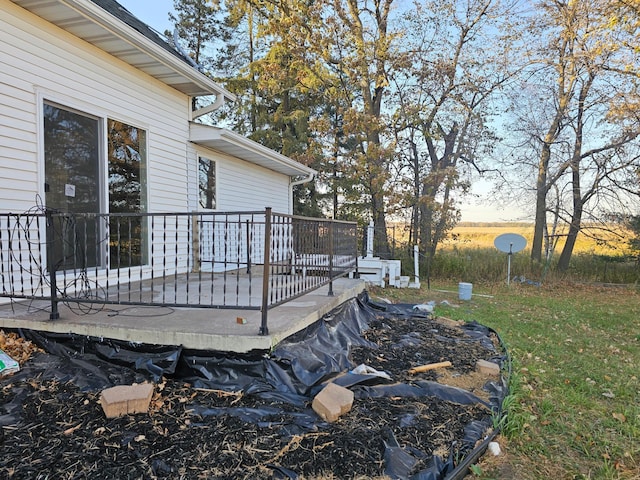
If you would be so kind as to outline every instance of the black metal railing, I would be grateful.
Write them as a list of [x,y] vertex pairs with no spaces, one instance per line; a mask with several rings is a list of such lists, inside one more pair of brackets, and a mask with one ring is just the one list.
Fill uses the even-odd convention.
[[[388,225],[384,228],[376,226],[372,228],[368,225],[360,225],[359,244],[358,249],[361,256],[364,257],[370,255],[384,259],[393,259],[411,250],[412,245],[409,241],[409,225],[394,224]],[[369,235],[373,235],[373,244],[370,252],[368,251]]]
[[58,318],[58,303],[143,305],[181,307],[225,308],[262,310],[261,334],[268,334],[267,311],[328,283],[331,295],[333,279],[355,270],[357,253],[357,226],[353,223],[277,214],[267,207],[266,211],[127,214],[73,214],[50,211],[24,214],[0,214],[0,296],[18,299],[46,300],[51,302],[50,318]]

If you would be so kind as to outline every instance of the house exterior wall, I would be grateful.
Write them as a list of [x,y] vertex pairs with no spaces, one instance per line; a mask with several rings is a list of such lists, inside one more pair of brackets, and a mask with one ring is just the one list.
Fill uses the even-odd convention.
[[12,3],[2,0],[0,8],[0,211],[20,213],[28,210],[37,204],[37,195],[44,199],[44,164],[42,138],[42,105],[45,100],[101,118],[110,118],[143,129],[147,132],[147,203],[149,212],[183,212],[198,210],[197,157],[202,155],[214,160],[217,166],[217,210],[262,210],[268,206],[279,212],[291,213],[289,177],[215,151],[201,148],[188,142],[190,98]]
[[[217,178],[216,190],[217,211],[247,211],[258,210],[262,211],[267,207],[271,207],[274,212],[291,214],[292,204],[288,194],[289,190],[289,177],[222,153],[195,145],[189,145],[188,150],[188,163],[191,167],[191,178],[196,179],[191,182],[197,184],[197,161],[200,156],[216,161],[216,172]],[[193,190],[190,199],[191,210],[199,210],[197,190]]]
[[188,135],[188,97],[165,85],[9,2],[1,2],[0,7],[0,31],[2,48],[0,52],[0,127],[3,131],[0,137],[0,166],[2,173],[0,180],[0,208],[4,211],[21,212],[36,204],[36,193],[44,199],[44,163],[41,140],[42,102],[46,100],[98,117],[114,119],[146,130],[148,143],[147,162],[148,205],[150,211],[184,211],[187,207],[186,139]]
[[[0,213],[36,212],[34,208],[44,203],[44,134],[43,105],[45,101],[102,119],[102,128],[106,127],[107,118],[146,130],[146,209],[149,213],[172,212],[194,212],[199,210],[198,154],[217,162],[216,191],[218,211],[246,210],[261,211],[270,206],[275,212],[291,213],[289,177],[222,153],[197,146],[188,142],[191,98],[9,1],[0,0]],[[153,239],[180,237],[179,243],[159,255],[151,253],[139,276],[144,278],[171,270],[186,271],[194,268],[192,227],[173,227],[176,233],[168,232],[170,228],[160,223],[148,229],[145,241],[148,246],[156,243]],[[18,264],[20,256],[13,244],[13,254],[5,256],[1,271],[6,272],[30,266]],[[21,234],[40,239],[46,238],[43,226],[30,224]],[[91,281],[102,286],[109,271],[96,271]],[[253,250],[253,263],[261,260],[261,247]],[[44,272],[44,256],[38,265],[30,265],[37,272]],[[219,253],[201,252],[211,260],[219,261]],[[102,132],[102,158],[106,157],[106,135]],[[102,184],[106,183],[107,167],[105,159],[102,166]],[[5,216],[0,230],[8,231],[9,219]],[[109,248],[108,236],[105,229],[99,235],[105,235],[102,244]],[[262,236],[264,227],[256,227],[255,238]],[[102,204],[108,205],[107,193],[103,192]],[[212,231],[222,240],[229,237]],[[4,234],[2,248],[8,247]],[[240,248],[246,240],[237,241]]]

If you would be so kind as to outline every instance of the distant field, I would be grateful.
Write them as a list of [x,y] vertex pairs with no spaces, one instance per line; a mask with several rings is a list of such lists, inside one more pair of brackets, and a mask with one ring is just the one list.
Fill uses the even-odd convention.
[[[527,247],[524,252],[529,251],[533,236],[533,224],[519,223],[470,223],[464,222],[455,227],[449,239],[443,243],[443,248],[479,248],[494,247],[494,238],[505,233],[515,233],[524,236],[527,240]],[[585,253],[616,256],[628,254],[627,239],[628,233],[618,228],[619,235],[613,232],[599,233],[606,241],[599,242],[581,233],[575,246],[574,253]],[[562,235],[566,231],[560,231],[554,253],[559,254],[564,244],[564,239]]]

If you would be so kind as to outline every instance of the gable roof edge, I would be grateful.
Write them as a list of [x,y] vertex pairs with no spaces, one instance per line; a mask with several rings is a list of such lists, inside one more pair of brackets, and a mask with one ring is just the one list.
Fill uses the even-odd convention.
[[[200,96],[215,95],[220,98],[231,100],[236,99],[233,94],[188,63],[184,57],[150,27],[136,17],[114,0],[10,0],[15,4],[40,17],[52,24],[99,48],[109,54],[156,78],[162,82],[190,96]],[[137,52],[140,57],[135,61],[129,58],[132,52]]]

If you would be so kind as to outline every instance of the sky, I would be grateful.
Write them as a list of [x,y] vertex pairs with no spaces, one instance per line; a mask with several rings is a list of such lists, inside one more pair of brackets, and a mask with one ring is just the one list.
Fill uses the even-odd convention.
[[[488,222],[511,221],[522,221],[523,213],[516,210],[504,209],[492,202],[489,194],[490,188],[489,182],[479,181],[473,184],[472,188],[473,198],[464,199],[464,203],[460,205],[462,212],[462,222]],[[168,29],[172,30],[173,26],[168,19],[168,13],[173,10],[173,0],[118,0],[120,4],[141,20],[157,31],[161,33]]]
[[159,32],[163,32],[167,29],[172,29],[172,25],[168,20],[168,12],[173,11],[173,0],[118,0],[119,3],[138,18]]

